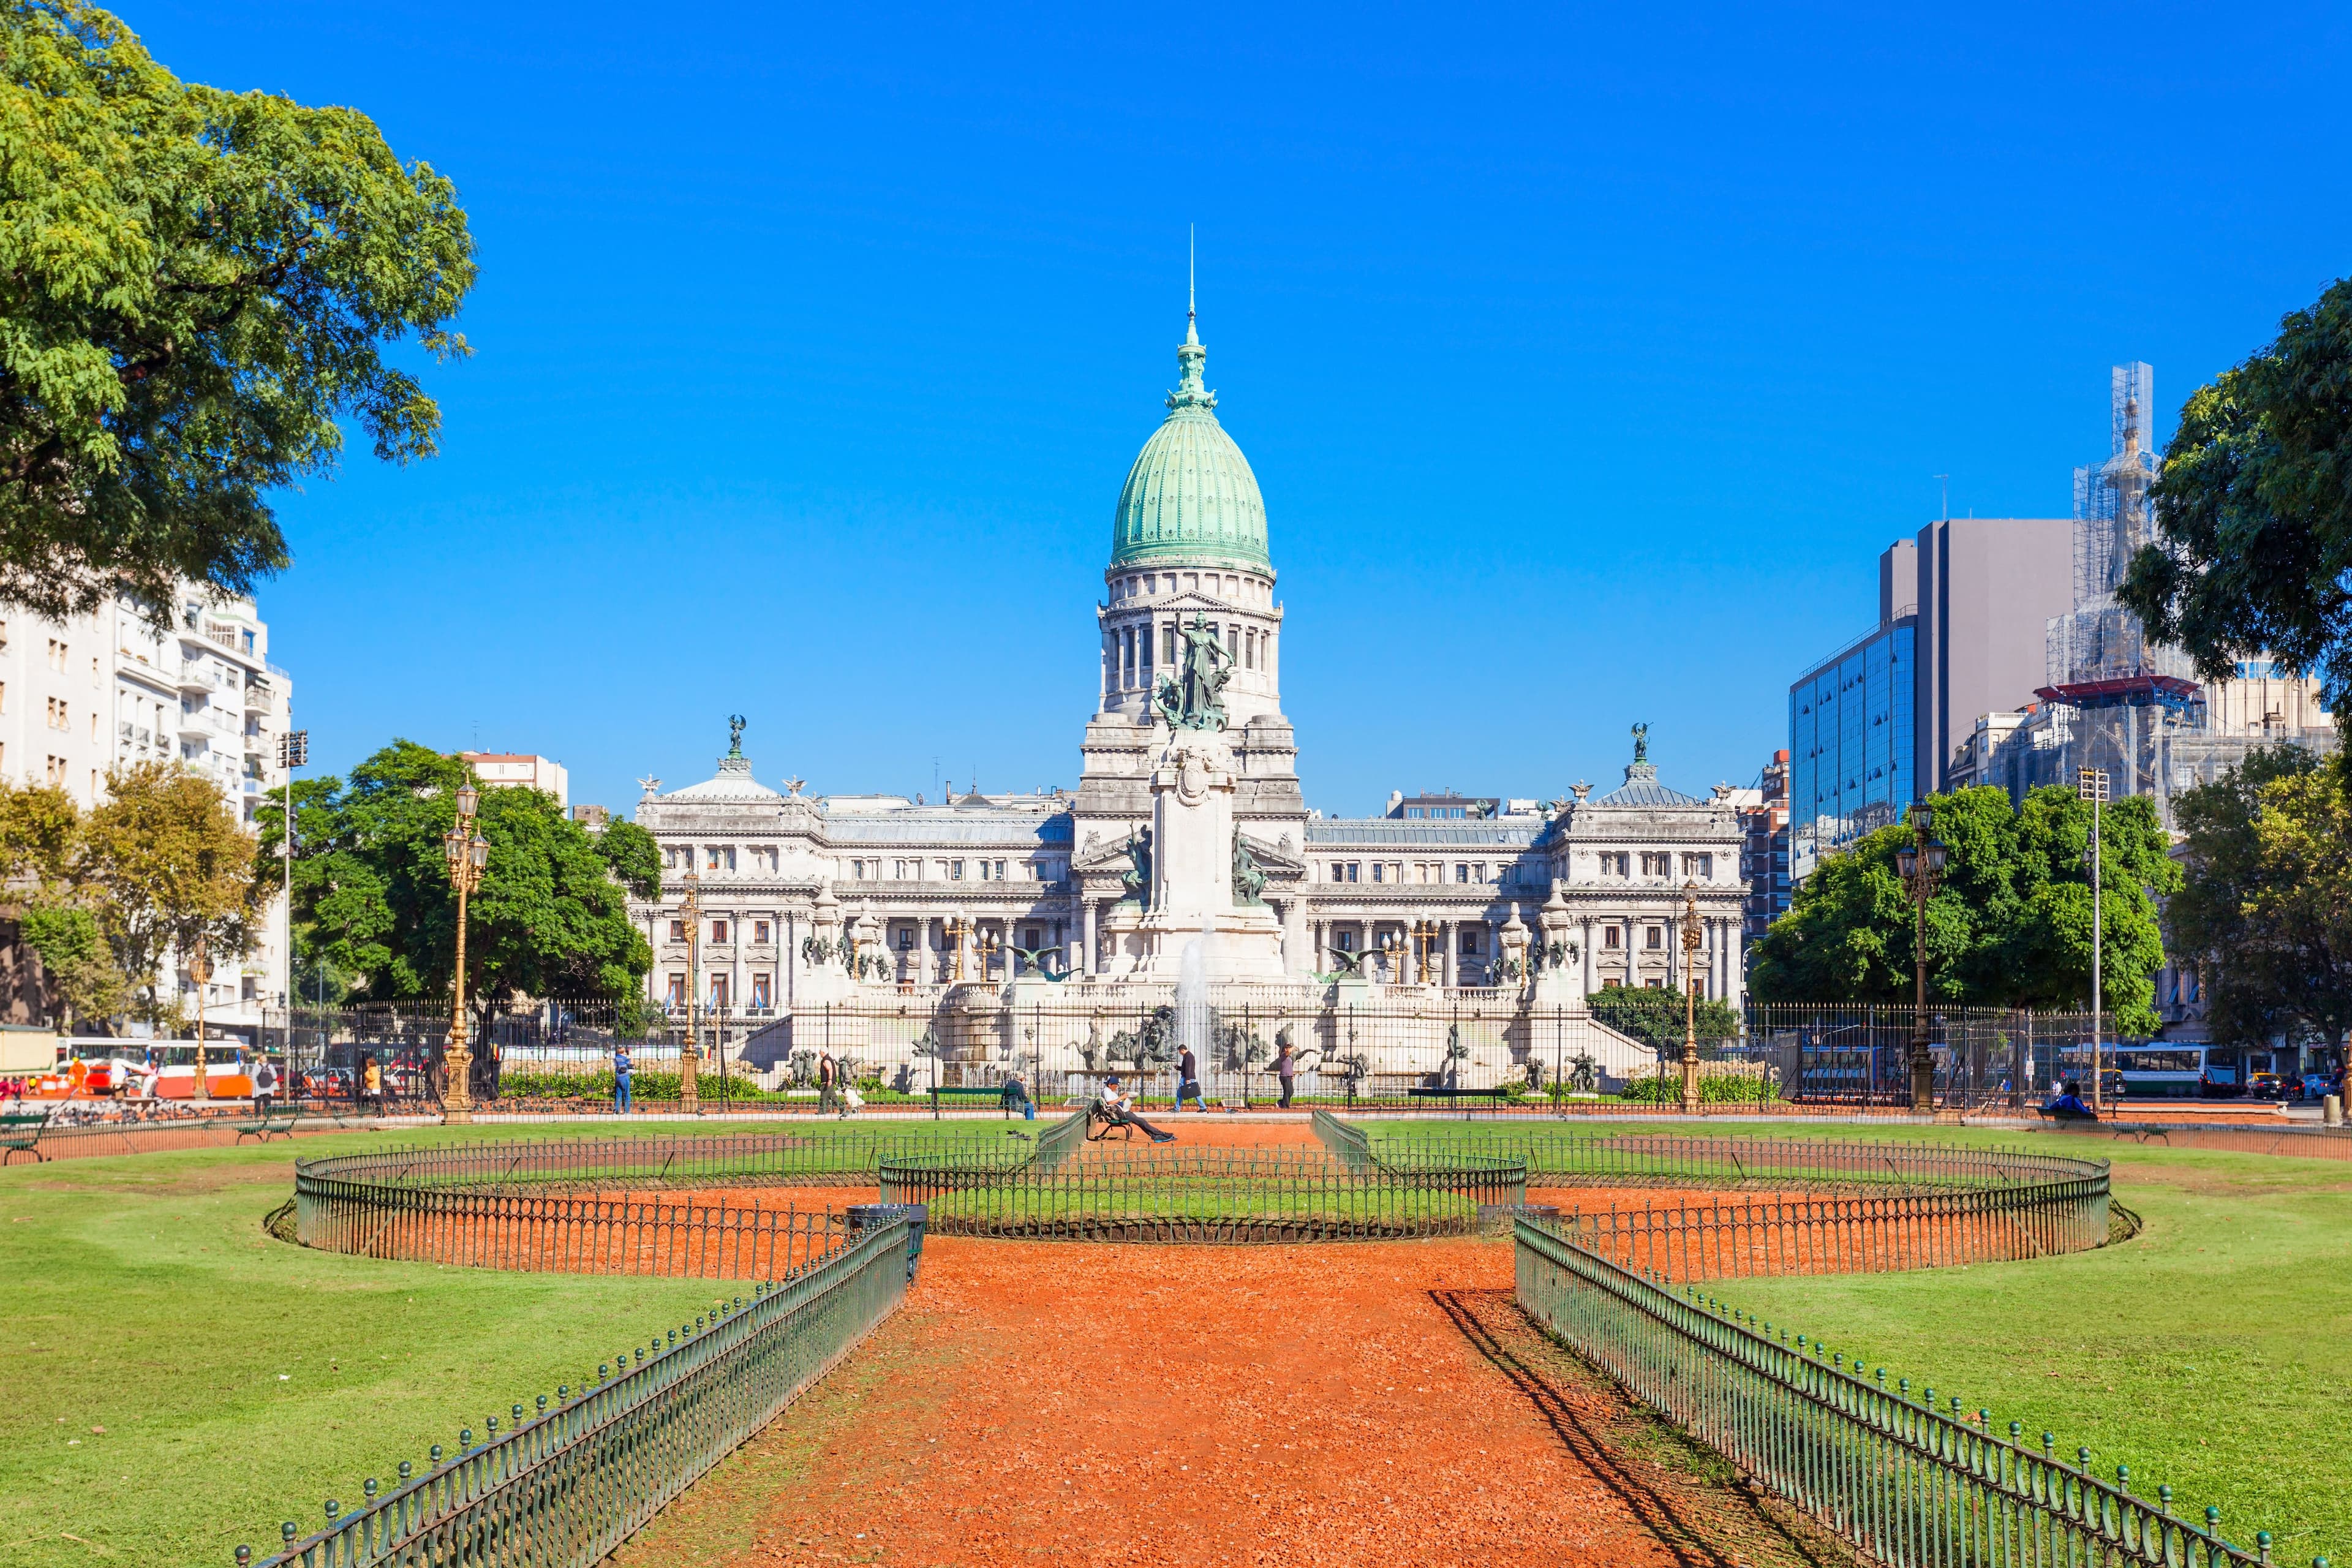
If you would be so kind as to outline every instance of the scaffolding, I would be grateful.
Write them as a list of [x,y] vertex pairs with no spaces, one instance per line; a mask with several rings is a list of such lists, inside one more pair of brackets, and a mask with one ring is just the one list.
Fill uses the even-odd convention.
[[2043,700],[2078,707],[2156,706],[2174,710],[2199,699],[2200,688],[2189,660],[2180,651],[2149,642],[2137,617],[2118,605],[2115,598],[2134,555],[2152,539],[2147,494],[2157,474],[2152,433],[2153,371],[2147,363],[2137,362],[2111,369],[2111,452],[2105,463],[2075,468],[2073,569],[2074,609],[2048,623]]

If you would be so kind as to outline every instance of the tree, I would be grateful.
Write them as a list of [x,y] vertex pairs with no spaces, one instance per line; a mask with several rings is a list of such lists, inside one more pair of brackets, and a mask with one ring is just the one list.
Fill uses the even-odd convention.
[[[2069,789],[2047,785],[2031,792],[2020,809],[1998,788],[1977,787],[1930,797],[1937,834],[1949,849],[1949,862],[1927,910],[1929,1005],[2065,1008],[2087,1006],[2091,968],[2090,808]],[[1758,945],[1750,973],[1750,992],[1765,1002],[1908,1004],[1915,999],[1916,912],[1895,860],[1913,831],[1897,824],[1876,831],[1821,862]],[[2151,800],[2131,796],[2103,808],[2102,992],[2105,1008],[2126,1034],[2154,1032],[2153,974],[2164,961],[2156,900],[2180,885]]]
[[[1660,988],[1613,986],[1589,994],[1587,1001],[1591,1016],[1598,1021],[1644,1044],[1665,1057],[1679,1053],[1685,1033],[1685,999],[1680,992]],[[1696,1003],[1695,1025],[1697,1037],[1704,1041],[1738,1037],[1739,1031],[1739,1015],[1725,1002],[1702,998]]]
[[371,120],[349,108],[311,109],[268,93],[235,94],[175,79],[115,17],[79,0],[7,0],[6,81],[0,96],[0,194],[11,216],[0,228],[0,600],[56,619],[91,610],[122,590],[157,607],[177,601],[181,578],[242,594],[289,559],[266,494],[333,465],[341,445],[340,418],[355,420],[384,461],[431,456],[436,449],[439,411],[410,374],[384,363],[378,347],[411,337],[444,360],[468,351],[449,327],[475,275],[471,240],[452,184],[425,164],[401,165]]
[[2312,307],[2285,316],[2277,339],[2190,396],[2152,490],[2158,538],[2134,557],[2117,601],[2139,617],[2151,637],[2186,648],[2206,679],[2226,678],[2236,660],[2263,652],[2319,677],[2340,731],[2352,740],[2352,279],[2330,286]]
[[[374,1001],[447,997],[452,984],[457,910],[442,840],[456,823],[455,791],[471,776],[464,762],[398,739],[353,769],[348,782],[331,777],[300,782],[295,798],[294,910],[315,963],[364,977],[354,994]],[[651,948],[627,915],[626,894],[657,897],[661,868],[651,836],[633,824],[614,823],[595,837],[564,815],[551,795],[525,788],[482,791],[477,828],[491,847],[481,883],[468,900],[467,990],[488,1007],[518,993],[543,996],[628,995],[651,968]],[[274,864],[282,834],[283,791],[259,816],[265,854]]]
[[23,941],[40,956],[47,987],[70,1026],[112,1018],[130,1004],[130,984],[112,957],[97,916],[89,910],[74,903],[34,904],[24,910],[19,923]]
[[158,971],[167,952],[185,961],[200,945],[212,963],[233,960],[251,948],[257,921],[272,890],[271,867],[212,782],[176,763],[142,763],[107,774],[108,799],[89,812],[77,867],[80,882],[100,901],[97,912],[120,967],[132,984],[152,986],[149,1016],[167,1016],[173,1009],[163,1001]]
[[2177,954],[2196,963],[2204,986],[2210,1031],[2217,1041],[2257,1042],[2281,1034],[2298,1043],[2334,1042],[2352,1027],[2352,806],[2322,760],[2297,747],[2257,750],[2217,781],[2182,793],[2174,802],[2187,863],[2186,885],[2167,903],[2166,922]]
[[77,860],[82,849],[85,826],[82,813],[68,792],[58,786],[15,785],[0,778],[0,882],[19,896],[18,932],[23,943],[40,957],[46,990],[69,1021],[87,1024],[121,1012],[129,992],[83,889],[77,885]]

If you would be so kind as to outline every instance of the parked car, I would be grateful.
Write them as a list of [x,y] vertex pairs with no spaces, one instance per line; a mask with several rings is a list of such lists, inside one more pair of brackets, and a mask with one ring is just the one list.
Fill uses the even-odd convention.
[[350,1099],[352,1092],[352,1079],[349,1069],[333,1067],[320,1067],[305,1069],[301,1076],[300,1091],[305,1097],[340,1099]]

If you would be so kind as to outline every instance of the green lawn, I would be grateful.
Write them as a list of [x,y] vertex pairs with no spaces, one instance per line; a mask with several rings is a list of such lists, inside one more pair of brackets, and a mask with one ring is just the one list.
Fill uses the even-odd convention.
[[[0,1269],[8,1337],[0,1348],[0,1565],[229,1563],[236,1542],[272,1547],[280,1519],[316,1528],[324,1497],[357,1500],[364,1477],[391,1478],[400,1458],[422,1461],[431,1443],[455,1444],[457,1431],[593,1373],[597,1362],[690,1316],[719,1294],[713,1283],[497,1273],[350,1258],[287,1246],[264,1236],[261,1217],[290,1194],[292,1156],[377,1147],[396,1140],[370,1131],[243,1148],[10,1166],[0,1172]],[[522,1129],[481,1127],[398,1133],[401,1143],[515,1137]],[[613,1133],[603,1127],[529,1129],[530,1136]],[[679,1131],[675,1124],[629,1129],[647,1134]]]
[[1824,1339],[1833,1352],[1936,1389],[1939,1405],[1958,1394],[1966,1409],[1990,1408],[1998,1429],[2017,1419],[2032,1444],[2048,1429],[2065,1456],[2085,1444],[2102,1475],[2128,1464],[2134,1489],[2150,1497],[2167,1483],[2183,1511],[2220,1507],[2225,1535],[2243,1545],[2268,1528],[2278,1563],[2307,1564],[2316,1553],[2352,1562],[2352,1499],[2340,1481],[2343,1435],[2352,1394],[2352,1169],[2341,1163],[2127,1146],[2114,1151],[2116,1193],[2147,1221],[2138,1239],[2090,1253],[2033,1262],[1895,1275],[1728,1281],[1712,1293],[1784,1329]]

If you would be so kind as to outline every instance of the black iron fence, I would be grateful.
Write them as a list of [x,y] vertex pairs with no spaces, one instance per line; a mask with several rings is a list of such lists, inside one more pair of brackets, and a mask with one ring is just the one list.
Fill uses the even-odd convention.
[[[690,1036],[698,1066],[695,1110],[808,1113],[820,1108],[819,1067],[827,1058],[869,1106],[928,1105],[933,1089],[996,1089],[1013,1079],[1043,1104],[1082,1100],[1115,1072],[1149,1105],[1175,1099],[1179,1054],[1189,1045],[1211,1102],[1423,1110],[1467,1108],[1559,1114],[1642,1114],[1680,1099],[1685,1016],[1674,1001],[1619,991],[1586,1002],[1535,1003],[1513,989],[1254,984],[1220,986],[1187,1010],[1163,987],[1075,982],[1042,996],[1030,987],[961,985],[892,990],[794,1010],[719,1007],[686,1012],[634,999],[528,1002],[478,1008],[470,1016],[475,1098],[506,1114],[566,1115],[613,1109],[614,1053],[629,1053],[636,1110],[677,1110],[684,1097],[682,1062]],[[1708,1005],[1696,1008],[1696,1046],[1706,1110],[1843,1116],[1907,1109],[1916,1013],[1906,1005]],[[259,1044],[286,1063],[289,1095],[350,1100],[373,1062],[390,1108],[437,1105],[449,1021],[446,1006],[407,1003],[270,1013]],[[2088,1082],[2092,1040],[2088,1014],[1932,1007],[1926,1016],[1937,1105],[1947,1110],[2021,1109],[2046,1098],[2063,1079]]]
[[943,1234],[1090,1240],[1233,1243],[1385,1238],[1471,1233],[1487,1215],[1525,1203],[1526,1167],[1511,1159],[1478,1154],[1411,1159],[1391,1163],[1352,1157],[1354,1144],[1342,1138],[1345,1153],[1293,1148],[1114,1149],[1073,1142],[1087,1124],[1081,1112],[1045,1135],[1034,1160],[963,1152],[890,1156],[880,1164],[883,1200],[925,1205],[929,1227]]
[[581,1383],[512,1406],[512,1425],[501,1434],[494,1417],[480,1440],[467,1428],[452,1454],[436,1445],[422,1468],[403,1459],[388,1489],[371,1477],[360,1507],[328,1499],[324,1529],[308,1536],[291,1520],[281,1526],[282,1550],[268,1562],[309,1568],[358,1568],[379,1563],[580,1568],[600,1562],[708,1469],[782,1412],[901,1302],[909,1273],[910,1226],[899,1217],[868,1229],[775,1283],[765,1283],[642,1345],[627,1346]]
[[2217,1510],[2205,1509],[2201,1522],[2176,1510],[2167,1487],[2154,1501],[2134,1492],[2122,1466],[2110,1481],[2094,1473],[2085,1447],[2068,1464],[2045,1431],[2036,1450],[2014,1420],[2000,1436],[1989,1411],[1939,1410],[1931,1387],[1914,1399],[1907,1378],[1890,1390],[1882,1369],[1869,1378],[1842,1352],[1718,1304],[1692,1286],[1679,1290],[1586,1245],[1583,1232],[1525,1218],[1515,1226],[1518,1300],[1531,1314],[1632,1392],[1757,1480],[1881,1563],[2207,1568],[2271,1563],[2270,1536],[2258,1532],[2251,1548],[2223,1539]]

